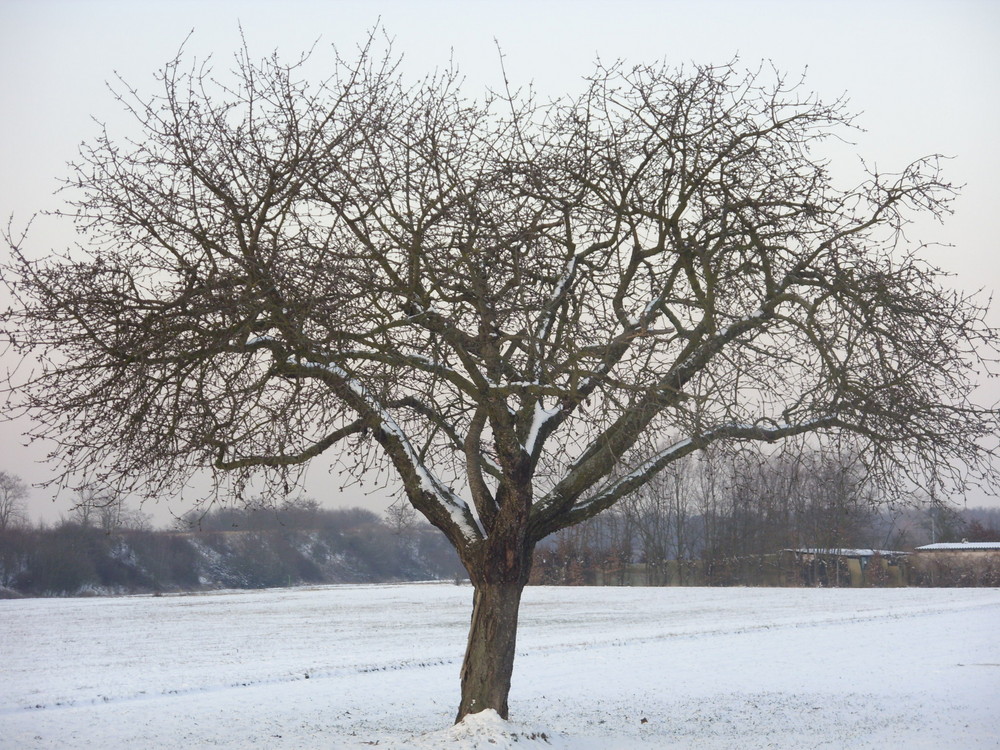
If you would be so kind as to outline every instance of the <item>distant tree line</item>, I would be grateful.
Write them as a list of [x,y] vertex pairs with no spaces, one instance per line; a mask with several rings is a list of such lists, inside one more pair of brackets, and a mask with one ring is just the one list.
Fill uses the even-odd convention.
[[692,457],[661,476],[612,509],[583,524],[560,531],[536,549],[531,581],[538,584],[626,583],[641,565],[643,580],[652,584],[709,585],[758,585],[764,581],[763,574],[783,549],[837,550],[846,549],[909,550],[926,543],[948,541],[1000,541],[1000,508],[961,509],[935,499],[933,492],[911,493],[908,497],[886,498],[871,490],[856,458],[800,449],[770,454],[746,453]]
[[[959,509],[933,499],[933,493],[896,505],[872,493],[854,458],[800,450],[771,454],[704,455],[681,463],[612,509],[548,538],[535,550],[532,583],[553,585],[624,584],[638,567],[650,585],[757,585],[781,549],[859,549],[904,550],[935,541],[1000,541],[1000,508]],[[99,491],[83,490],[70,517],[51,527],[31,527],[24,512],[25,484],[12,475],[0,471],[0,499],[6,499],[0,538],[0,588],[29,595],[174,591],[213,587],[248,588],[309,584],[458,578],[464,574],[453,550],[440,533],[421,521],[406,502],[395,503],[381,516],[361,508],[331,510],[310,499],[299,498],[276,505],[258,502],[243,506],[214,506],[206,512],[188,512],[170,530],[153,530],[148,516]]]
[[27,595],[71,595],[85,593],[132,593],[189,590],[204,588],[260,588],[291,585],[441,579],[454,580],[462,569],[452,548],[438,531],[426,524],[394,522],[392,514],[384,518],[361,508],[329,510],[310,500],[295,500],[276,508],[263,506],[244,508],[217,507],[205,513],[193,513],[181,519],[174,530],[152,530],[140,519],[109,528],[101,523],[102,514],[77,508],[72,517],[50,528],[22,524],[0,531],[0,588]]

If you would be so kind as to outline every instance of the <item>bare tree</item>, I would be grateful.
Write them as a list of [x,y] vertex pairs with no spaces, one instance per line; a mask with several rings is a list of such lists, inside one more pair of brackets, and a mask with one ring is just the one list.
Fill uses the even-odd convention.
[[77,489],[71,513],[71,521],[85,528],[96,527],[108,533],[118,527],[122,508],[122,498],[109,490],[96,488],[95,486],[86,485]]
[[17,476],[5,471],[0,471],[0,532],[4,531],[27,521],[26,508],[26,499],[28,495],[27,485]]
[[7,335],[26,356],[41,356],[41,369],[15,393],[46,437],[55,437],[67,480],[82,474],[120,490],[164,493],[206,467],[241,491],[260,472],[283,493],[305,463],[333,448],[355,476],[391,468],[410,503],[454,544],[475,588],[458,716],[491,708],[506,716],[521,595],[537,541],[612,506],[676,460],[720,441],[773,441],[809,432],[856,435],[875,474],[961,461],[980,477],[989,470],[980,440],[996,433],[997,414],[969,402],[971,369],[995,351],[997,340],[976,300],[944,289],[937,273],[904,244],[902,229],[912,212],[941,216],[952,193],[932,156],[895,173],[871,172],[858,186],[839,189],[812,148],[853,125],[842,101],[827,105],[776,73],[723,67],[597,66],[578,97],[543,103],[515,90],[468,100],[453,69],[412,84],[370,46],[318,85],[302,80],[301,66],[239,53],[234,75],[219,82],[203,64],[169,63],[159,76],[160,94],[146,95],[122,83],[118,97],[135,119],[139,137],[117,138],[104,131],[86,147],[68,182],[71,216],[85,245],[32,260],[21,237],[9,237],[14,259],[2,274],[16,303],[3,319]]
[[647,582],[664,585],[672,578],[668,570],[669,560],[674,562],[677,583],[686,583],[688,566],[695,553],[691,531],[691,513],[699,499],[698,476],[706,468],[694,464],[690,457],[672,464],[669,470],[661,472],[638,490],[625,502],[633,505],[638,518],[637,529],[647,570]]
[[397,500],[388,507],[385,512],[385,518],[387,523],[396,535],[401,535],[411,530],[417,518],[417,513],[413,506],[402,498]]

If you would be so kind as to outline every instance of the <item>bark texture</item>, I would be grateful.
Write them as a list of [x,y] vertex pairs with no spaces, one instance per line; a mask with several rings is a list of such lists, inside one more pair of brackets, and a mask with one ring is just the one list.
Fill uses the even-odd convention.
[[473,609],[466,652],[461,671],[461,700],[456,722],[467,715],[494,708],[502,718],[509,718],[508,699],[516,650],[516,637],[520,603],[524,585],[520,582],[495,584],[481,584],[474,589]]

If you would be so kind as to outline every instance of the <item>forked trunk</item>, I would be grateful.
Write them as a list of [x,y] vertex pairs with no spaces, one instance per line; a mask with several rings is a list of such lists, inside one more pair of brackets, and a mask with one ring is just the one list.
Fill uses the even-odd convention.
[[508,719],[508,699],[514,662],[519,608],[524,582],[509,583],[482,583],[475,586],[474,603],[467,648],[461,672],[461,702],[456,721],[461,721],[466,715],[493,708],[504,719]]

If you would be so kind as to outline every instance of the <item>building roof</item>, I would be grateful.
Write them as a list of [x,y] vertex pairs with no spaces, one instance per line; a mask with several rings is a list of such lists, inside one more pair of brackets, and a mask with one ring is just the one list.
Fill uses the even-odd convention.
[[878,555],[883,557],[904,555],[908,553],[898,551],[848,548],[803,548],[799,549],[795,549],[783,550],[801,554],[826,555],[830,556],[853,557],[872,557]]
[[926,545],[916,548],[917,551],[926,551],[987,550],[1000,550],[1000,542],[970,542],[965,541],[958,543],[937,543]]

